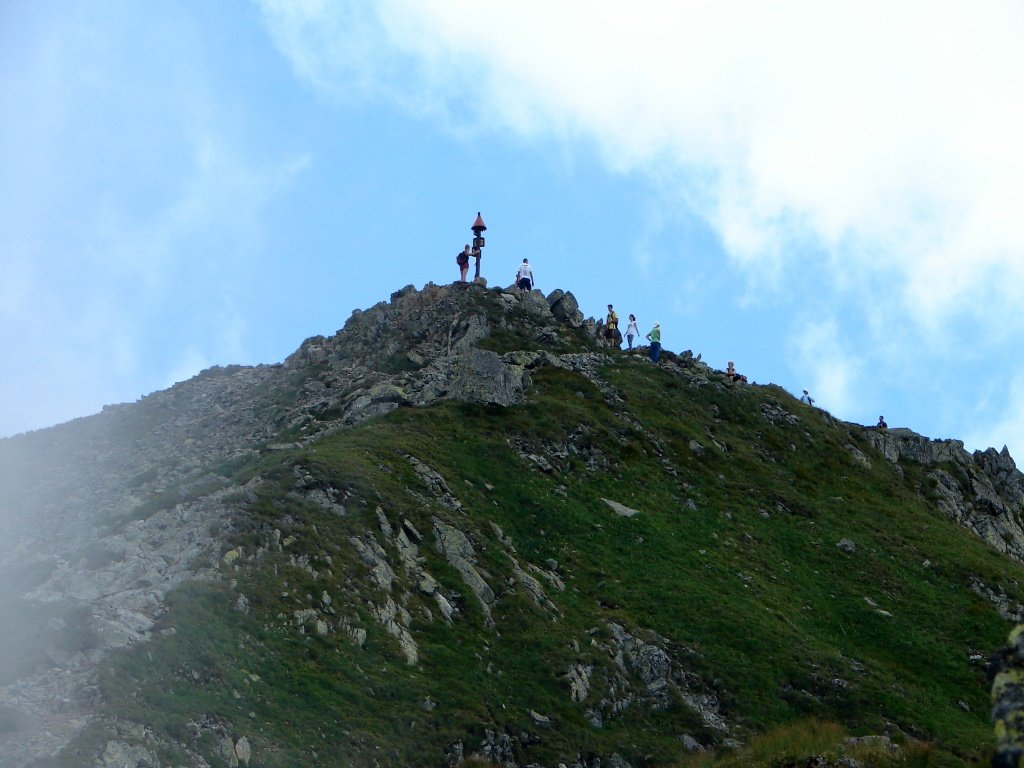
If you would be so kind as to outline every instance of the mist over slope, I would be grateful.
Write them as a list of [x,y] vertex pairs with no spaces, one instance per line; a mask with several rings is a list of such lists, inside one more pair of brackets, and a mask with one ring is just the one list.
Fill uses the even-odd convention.
[[691,354],[666,354],[657,366],[641,355],[600,348],[571,294],[428,285],[354,314],[337,335],[309,339],[281,365],[215,368],[141,401],[0,443],[0,766],[449,765],[476,759],[507,766],[667,765],[713,750],[741,749],[760,733],[813,719],[834,723],[833,757],[881,765],[924,755],[931,764],[961,765],[986,753],[990,739],[984,661],[1020,617],[1024,479],[1005,450],[967,453],[961,443],[847,424],[799,403],[779,387],[733,384]]

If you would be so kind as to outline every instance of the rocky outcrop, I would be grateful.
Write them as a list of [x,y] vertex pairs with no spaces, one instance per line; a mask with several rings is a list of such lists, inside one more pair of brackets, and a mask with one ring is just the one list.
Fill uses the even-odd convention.
[[992,547],[1019,561],[1024,561],[1024,475],[1017,468],[1007,449],[967,452],[960,440],[932,440],[905,429],[878,430],[869,429],[865,432],[873,445],[891,462],[897,465],[902,460],[913,461],[928,468],[928,476],[934,484],[932,494],[940,510],[975,533]]
[[[579,555],[573,548],[544,550],[544,563],[532,563],[492,519],[474,517],[483,494],[477,484],[457,482],[427,451],[412,457],[404,446],[374,460],[408,492],[399,503],[317,475],[316,460],[273,457],[391,412],[453,400],[503,408],[525,402],[533,380],[551,372],[570,382],[579,373],[579,403],[596,396],[614,419],[614,429],[583,419],[552,436],[509,431],[502,438],[513,453],[561,499],[572,499],[574,479],[606,475],[609,484],[586,502],[598,521],[576,535],[597,535],[613,525],[654,531],[661,511],[647,500],[634,509],[608,497],[630,499],[611,484],[628,454],[652,455],[688,508],[690,461],[729,456],[712,431],[678,438],[692,449],[681,457],[668,438],[630,411],[630,393],[618,390],[610,366],[647,373],[647,361],[599,349],[572,293],[489,289],[475,284],[402,289],[371,309],[356,312],[334,336],[310,338],[281,365],[213,368],[170,389],[51,430],[0,442],[0,571],[7,599],[40,619],[0,629],[0,651],[7,651],[9,634],[31,662],[0,679],[0,740],[0,766],[21,766],[53,753],[76,732],[96,722],[96,667],[111,650],[148,640],[168,590],[188,579],[219,578],[233,587],[262,562],[281,582],[281,608],[265,617],[265,628],[311,649],[323,645],[368,657],[383,648],[412,674],[420,674],[433,647],[425,628],[461,631],[460,622],[481,621],[487,637],[498,637],[508,616],[519,615],[563,629],[587,601],[579,593]],[[628,610],[597,617],[596,626],[553,673],[590,727],[599,728],[626,712],[691,709],[703,744],[688,733],[675,734],[688,751],[728,743],[732,732],[714,688],[689,669],[688,650],[650,631],[628,626]],[[938,507],[1011,556],[1024,560],[1024,480],[1006,451],[966,452],[958,441],[933,441],[896,429],[870,437],[889,462],[916,461],[927,467]],[[172,747],[193,765],[259,763],[259,734],[198,715]],[[515,734],[496,719],[466,742],[477,757],[510,767],[545,732],[560,727],[555,713],[526,708]],[[168,744],[144,726],[114,721],[95,755],[98,765],[156,766]],[[675,377],[671,388],[711,388],[714,396],[727,391],[719,376],[692,354],[666,354],[655,375]],[[791,429],[804,419],[774,400],[759,404],[761,429]],[[1007,617],[1020,617],[1022,609],[1005,591],[977,580],[973,588]],[[253,620],[266,596],[249,589],[231,594],[226,609]],[[344,527],[328,544],[301,519],[305,514]],[[575,766],[628,765],[622,757],[578,756]],[[266,483],[280,483],[285,501],[255,498]],[[850,444],[845,449],[862,467],[880,461]],[[502,660],[489,657],[485,668],[498,679]],[[858,546],[845,538],[835,546],[852,557]],[[2,667],[16,655],[0,653]]]
[[992,702],[991,716],[994,724],[996,741],[996,754],[992,757],[993,768],[1019,768],[1024,757],[1024,625],[1019,625],[1010,633],[1007,646],[991,658],[988,670],[989,678],[992,684],[991,698]]

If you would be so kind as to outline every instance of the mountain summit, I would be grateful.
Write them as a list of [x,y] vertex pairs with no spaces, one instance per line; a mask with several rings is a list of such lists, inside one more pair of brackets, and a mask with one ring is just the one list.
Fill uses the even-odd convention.
[[583,318],[573,295],[455,285],[404,289],[352,318],[333,337],[312,337],[280,365],[214,368],[135,403],[0,442],[0,766],[512,766],[794,765],[967,765],[991,752],[984,662],[1022,615],[1024,479],[1006,450],[968,453],[960,442],[844,423],[772,386],[737,384],[690,353],[664,353],[660,362],[598,345],[595,320]]

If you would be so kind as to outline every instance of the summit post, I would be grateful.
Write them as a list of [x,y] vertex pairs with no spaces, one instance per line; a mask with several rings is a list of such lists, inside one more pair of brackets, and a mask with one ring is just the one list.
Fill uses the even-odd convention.
[[482,249],[485,245],[485,238],[481,235],[487,228],[479,211],[476,218],[471,228],[474,234],[472,245],[472,253],[475,259],[475,270],[474,279],[480,279],[480,264],[482,253]]

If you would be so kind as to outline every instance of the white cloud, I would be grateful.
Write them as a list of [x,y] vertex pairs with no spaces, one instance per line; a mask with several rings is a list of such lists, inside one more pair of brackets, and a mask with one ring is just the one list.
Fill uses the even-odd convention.
[[796,332],[791,340],[793,356],[799,361],[799,368],[809,373],[810,380],[801,387],[808,389],[818,406],[834,412],[847,412],[859,405],[857,387],[862,374],[862,365],[859,359],[845,349],[837,323],[831,319],[820,322],[807,322]]
[[461,115],[473,104],[475,122],[527,134],[542,132],[595,139],[611,167],[673,177],[690,203],[717,229],[731,258],[760,274],[791,270],[794,244],[817,243],[826,260],[833,253],[833,286],[856,291],[851,270],[896,276],[888,297],[928,334],[959,313],[977,317],[982,308],[1017,326],[1021,293],[994,287],[992,274],[1020,277],[1024,211],[1024,58],[1020,45],[1024,16],[1016,4],[748,2],[624,6],[613,2],[474,3],[466,0],[426,3],[392,0],[372,6],[350,2],[296,4],[267,0],[261,4],[279,45],[302,76],[321,89],[378,85],[387,97],[421,109],[425,101],[442,102]]

